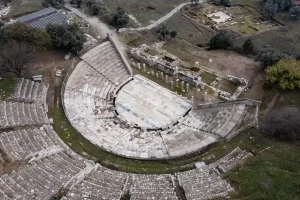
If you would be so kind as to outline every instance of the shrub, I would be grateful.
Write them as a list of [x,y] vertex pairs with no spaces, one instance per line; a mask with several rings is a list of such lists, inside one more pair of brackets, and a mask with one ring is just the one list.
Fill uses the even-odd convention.
[[110,20],[110,24],[115,27],[117,28],[121,28],[126,26],[129,22],[129,18],[128,16],[122,8],[118,8],[111,18]]
[[269,80],[273,83],[277,83],[280,87],[282,89],[291,89],[300,88],[300,61],[288,60],[280,60],[277,64],[271,67],[269,67],[266,71],[268,81]]
[[262,62],[263,66],[263,68],[267,68],[267,67],[275,65],[279,60],[284,59],[292,59],[293,57],[285,53],[281,53],[280,51],[270,48],[266,49],[263,49],[259,54],[256,59],[256,61],[258,61]]
[[298,20],[298,19],[300,15],[300,7],[298,6],[293,6],[295,7],[291,7],[289,11],[290,19],[294,20]]
[[231,47],[231,43],[229,38],[228,37],[226,32],[224,31],[219,31],[218,33],[213,36],[210,40],[208,44],[209,48],[209,49],[213,50],[214,49],[227,49]]
[[90,7],[90,11],[92,15],[98,15],[100,13],[101,7],[99,4],[93,3]]
[[244,43],[243,45],[243,49],[244,53],[249,54],[249,53],[253,53],[253,49],[254,47],[251,39],[247,39]]
[[166,40],[169,35],[171,38],[175,38],[177,35],[178,34],[177,31],[173,30],[171,30],[167,27],[165,25],[162,25],[158,26],[155,32],[158,33],[161,40]]

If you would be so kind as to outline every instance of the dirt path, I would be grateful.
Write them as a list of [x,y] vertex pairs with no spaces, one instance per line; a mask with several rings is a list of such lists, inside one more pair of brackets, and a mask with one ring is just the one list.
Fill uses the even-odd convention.
[[119,39],[118,35],[115,30],[116,29],[112,29],[107,25],[96,17],[92,17],[87,15],[79,10],[70,6],[71,5],[66,4],[65,7],[65,8],[69,10],[86,21],[97,30],[97,31],[101,37],[102,38],[106,38],[108,33],[109,34],[110,34],[119,47],[124,53],[126,49],[124,45]]
[[[171,11],[164,16],[153,23],[145,27],[131,28],[123,28],[119,30],[119,32],[132,31],[138,31],[149,30],[159,25],[164,22],[170,18],[175,14],[182,8],[188,5],[192,4],[192,2],[188,1],[190,2],[183,3],[179,5]],[[202,3],[206,2],[206,0],[198,0],[198,3]]]

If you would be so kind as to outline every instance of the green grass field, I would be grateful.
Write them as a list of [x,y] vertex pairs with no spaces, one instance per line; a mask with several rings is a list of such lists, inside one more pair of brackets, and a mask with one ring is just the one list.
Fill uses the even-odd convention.
[[157,20],[169,12],[173,9],[178,5],[187,1],[183,0],[153,0],[149,1],[131,0],[123,1],[125,0],[118,0],[112,1],[104,0],[104,2],[109,11],[112,13],[119,7],[123,8],[127,13],[134,16],[140,24],[144,25],[142,26],[148,25],[153,21]]
[[42,0],[12,0],[12,8],[10,12],[8,13],[7,17],[16,17],[30,13],[40,10],[44,8],[41,3],[42,3]]
[[177,37],[186,41],[194,45],[199,45],[199,44],[203,46],[208,42],[213,35],[214,33],[209,31],[206,29],[197,25],[186,18],[179,13],[176,13],[175,15],[165,22],[166,26],[170,28],[171,30],[175,30],[179,33]]
[[275,140],[263,138],[261,142],[253,145],[260,146],[264,146],[263,152],[259,155],[251,159],[245,164],[231,171],[226,177],[237,190],[238,193],[232,195],[232,199],[270,200],[268,199],[277,200],[295,200],[300,199],[300,157],[299,159],[300,151],[300,147],[286,142],[280,142]]

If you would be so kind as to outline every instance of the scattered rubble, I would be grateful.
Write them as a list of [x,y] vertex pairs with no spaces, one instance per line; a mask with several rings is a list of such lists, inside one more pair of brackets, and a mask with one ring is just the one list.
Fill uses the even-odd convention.
[[4,5],[0,6],[0,17],[4,17],[5,16],[10,12],[11,8],[11,4],[7,4],[7,6]]

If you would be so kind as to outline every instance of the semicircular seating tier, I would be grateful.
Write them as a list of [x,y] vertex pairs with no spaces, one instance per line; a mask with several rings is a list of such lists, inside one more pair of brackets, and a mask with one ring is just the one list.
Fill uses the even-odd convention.
[[[109,169],[93,162],[77,154],[68,147],[59,137],[49,122],[46,112],[46,105],[43,103],[27,103],[18,98],[14,101],[13,98],[9,100],[0,102],[1,119],[0,134],[0,199],[11,200],[23,199],[38,200],[45,199],[80,200],[84,199],[89,200],[97,199],[114,200],[124,199],[129,197],[133,200],[148,199],[168,199],[172,200],[181,199],[183,194],[188,200],[201,199],[208,199],[216,197],[223,197],[233,190],[227,182],[221,179],[220,174],[225,173],[236,165],[244,162],[248,157],[253,155],[237,148],[229,154],[221,159],[207,166],[201,162],[201,167],[187,172],[181,172],[175,175],[167,174],[159,174],[145,175],[121,172]],[[42,98],[46,97],[46,93],[42,93]],[[31,105],[26,106],[28,110],[21,108],[26,105]],[[18,86],[14,92],[18,93]],[[30,121],[37,123],[27,123]],[[26,119],[22,119],[24,115]]]
[[245,128],[256,125],[259,102],[248,100],[241,100],[212,104],[193,106],[191,102],[186,99],[139,75],[132,76],[111,42],[107,41],[84,55],[68,79],[64,93],[64,103],[66,115],[73,127],[85,137],[93,143],[105,150],[117,155],[138,159],[167,159],[186,155],[200,150],[217,141],[230,138]]

